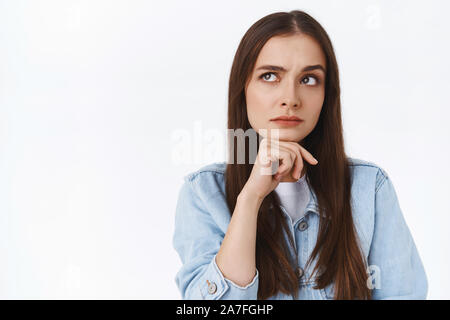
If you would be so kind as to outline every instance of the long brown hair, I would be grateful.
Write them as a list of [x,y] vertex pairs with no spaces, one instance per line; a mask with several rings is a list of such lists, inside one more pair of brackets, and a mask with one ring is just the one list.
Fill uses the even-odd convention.
[[[334,299],[371,299],[371,292],[367,285],[366,262],[359,246],[356,231],[353,223],[350,199],[351,178],[348,160],[345,153],[341,115],[340,92],[338,68],[332,44],[325,30],[314,18],[302,11],[296,10],[288,12],[277,12],[264,17],[252,25],[241,40],[234,58],[229,79],[228,108],[228,129],[241,129],[245,131],[251,128],[247,115],[245,93],[245,85],[252,72],[259,53],[264,45],[271,37],[301,33],[311,36],[319,43],[326,57],[326,66],[325,97],[318,123],[310,134],[302,140],[302,144],[318,161],[318,165],[313,166],[304,161],[307,181],[316,194],[320,215],[326,217],[320,220],[316,246],[307,262],[307,266],[319,255],[311,275],[320,270],[320,274],[316,278],[316,289],[322,289],[334,282]],[[299,282],[295,269],[296,261],[287,245],[294,246],[292,237],[289,237],[289,245],[284,235],[291,234],[279,206],[279,199],[273,190],[263,200],[258,215],[256,245],[256,266],[259,272],[258,299],[265,299],[281,292],[297,297]],[[246,160],[244,164],[239,164],[234,160],[228,161],[225,174],[227,203],[232,216],[238,196],[248,179],[254,165]],[[234,146],[233,155],[237,155],[237,145],[229,139],[229,151]],[[248,154],[248,144],[245,152]]]

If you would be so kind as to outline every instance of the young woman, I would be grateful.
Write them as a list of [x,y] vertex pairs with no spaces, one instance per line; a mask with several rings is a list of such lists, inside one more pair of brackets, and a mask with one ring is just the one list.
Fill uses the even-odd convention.
[[[256,157],[241,164],[233,158],[226,163],[213,163],[185,176],[177,203],[173,244],[183,264],[175,279],[183,299],[426,299],[428,287],[427,278],[415,244],[401,211],[393,184],[386,171],[371,162],[346,156],[344,148],[338,68],[331,41],[319,23],[304,11],[292,11],[271,14],[259,20],[246,32],[236,52],[229,81],[228,129],[254,130],[258,136]],[[279,135],[276,140],[269,132],[277,128]],[[233,139],[229,144],[230,149],[237,150]]]

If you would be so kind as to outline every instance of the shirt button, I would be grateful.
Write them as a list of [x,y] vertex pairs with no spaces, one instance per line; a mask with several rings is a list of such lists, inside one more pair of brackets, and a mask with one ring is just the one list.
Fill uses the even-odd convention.
[[300,267],[298,267],[297,272],[298,278],[300,279],[304,274],[304,270]]
[[303,221],[299,223],[298,228],[301,231],[303,231],[307,229],[308,227],[308,225],[306,221]]
[[215,283],[213,282],[209,282],[207,279],[208,287],[208,292],[209,294],[213,294],[217,291],[217,287]]

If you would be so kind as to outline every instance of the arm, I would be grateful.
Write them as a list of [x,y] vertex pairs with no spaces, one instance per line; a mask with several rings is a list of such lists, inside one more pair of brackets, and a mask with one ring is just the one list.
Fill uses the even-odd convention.
[[205,207],[200,198],[195,191],[197,180],[186,180],[181,188],[176,208],[173,244],[180,257],[183,265],[177,274],[175,280],[183,299],[237,299],[248,300],[257,299],[259,273],[255,266],[255,261],[256,222],[257,214],[251,215],[244,212],[257,204],[249,202],[238,202],[225,236]]
[[224,239],[216,258],[217,263],[219,268],[228,279],[241,286],[251,283],[256,273],[256,263],[255,259],[256,245],[256,232],[258,211],[262,201],[252,196],[241,193],[238,197],[235,209],[230,222]]
[[373,299],[426,299],[428,288],[428,283],[424,268],[417,249],[400,207],[394,187],[386,172],[380,169],[377,174],[377,184],[375,196],[375,223],[372,241],[368,259],[370,269],[374,271],[373,277]]

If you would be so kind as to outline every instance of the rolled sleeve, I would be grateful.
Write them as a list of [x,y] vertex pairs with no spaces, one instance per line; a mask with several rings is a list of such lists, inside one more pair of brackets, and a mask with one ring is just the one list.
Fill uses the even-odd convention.
[[369,268],[377,273],[371,274],[373,299],[426,299],[428,288],[428,283],[426,274],[420,257],[410,231],[403,216],[394,187],[391,180],[385,171],[380,169],[378,173],[379,181],[375,196],[375,223],[372,241],[368,259],[369,264]]
[[[257,269],[253,279],[247,286],[243,287],[224,277],[224,276],[218,267],[216,261],[217,253],[208,266],[199,283],[202,299],[209,300],[215,300],[219,299],[228,300],[256,300],[257,295],[259,274]],[[214,292],[215,288],[218,291]]]
[[224,233],[215,222],[202,201],[195,191],[197,186],[195,181],[186,179],[180,190],[175,212],[175,228],[173,238],[173,245],[179,256],[183,265],[176,275],[175,280],[183,299],[190,300],[194,299],[199,300],[257,300],[259,273],[257,269],[253,279],[247,286],[243,287],[224,277],[216,262],[216,257],[224,237]]

